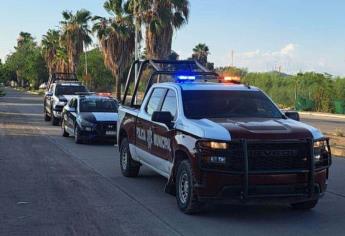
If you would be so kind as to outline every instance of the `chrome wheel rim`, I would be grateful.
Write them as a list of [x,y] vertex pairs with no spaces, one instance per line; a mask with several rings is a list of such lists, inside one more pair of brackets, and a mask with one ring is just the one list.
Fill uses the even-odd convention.
[[126,148],[124,148],[122,149],[121,158],[121,166],[123,170],[126,170],[127,166],[128,159],[127,152]]
[[184,172],[180,177],[179,184],[179,195],[180,201],[184,204],[186,204],[189,194],[189,181],[187,173]]

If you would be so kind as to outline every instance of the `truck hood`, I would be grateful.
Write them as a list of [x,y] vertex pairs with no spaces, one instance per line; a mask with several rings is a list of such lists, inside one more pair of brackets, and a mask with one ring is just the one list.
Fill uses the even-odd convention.
[[289,119],[256,118],[220,119],[211,119],[189,120],[188,124],[183,126],[185,130],[203,138],[206,138],[222,140],[243,139],[302,139],[311,138],[315,139],[322,138],[323,134],[317,129],[304,123]]
[[58,96],[59,100],[62,101],[64,100],[65,101],[69,102],[72,98],[77,97],[77,95],[62,95]]

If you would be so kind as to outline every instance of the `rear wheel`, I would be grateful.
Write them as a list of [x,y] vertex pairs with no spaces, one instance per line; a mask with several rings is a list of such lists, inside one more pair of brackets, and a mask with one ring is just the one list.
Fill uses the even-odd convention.
[[291,206],[293,209],[300,210],[308,210],[312,209],[317,205],[318,201],[318,199],[309,201],[304,202],[296,203],[291,204]]
[[129,148],[129,144],[127,138],[124,138],[121,143],[120,146],[120,165],[122,174],[127,177],[137,177],[140,169],[140,163],[132,159]]
[[195,179],[193,175],[192,168],[190,163],[188,160],[184,160],[179,164],[176,177],[176,197],[178,206],[180,210],[186,214],[191,214],[199,212],[202,206],[202,204],[198,201],[197,196],[194,189],[195,181]]

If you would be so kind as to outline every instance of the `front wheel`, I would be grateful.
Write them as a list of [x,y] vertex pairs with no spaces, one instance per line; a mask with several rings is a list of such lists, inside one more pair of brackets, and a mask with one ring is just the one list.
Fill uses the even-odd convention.
[[51,121],[53,126],[55,126],[59,125],[59,119],[54,116],[53,111],[51,114]]
[[127,138],[124,138],[121,143],[120,146],[120,165],[122,174],[127,177],[137,177],[140,169],[140,163],[132,159],[129,148],[129,144]]
[[318,199],[314,200],[312,200],[304,202],[296,203],[291,204],[292,209],[301,210],[308,210],[312,209],[317,205],[318,201]]
[[186,214],[191,214],[199,212],[202,206],[202,204],[198,201],[196,193],[194,189],[195,181],[195,179],[193,175],[192,168],[190,163],[188,160],[184,160],[179,164],[176,177],[176,197],[178,206],[180,210]]
[[44,120],[46,121],[50,121],[51,119],[50,115],[49,117],[46,110],[44,108]]
[[66,121],[62,120],[61,129],[62,127],[62,136],[65,137],[69,137],[69,133],[67,132],[66,131],[65,126],[65,122]]
[[74,135],[75,143],[77,144],[81,144],[83,143],[80,133],[80,129],[79,131],[78,125],[76,125],[74,131]]

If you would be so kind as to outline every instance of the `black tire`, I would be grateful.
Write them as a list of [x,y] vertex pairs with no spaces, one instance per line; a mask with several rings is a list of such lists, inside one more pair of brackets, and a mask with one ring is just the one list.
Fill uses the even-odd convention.
[[318,201],[318,199],[314,200],[312,200],[304,202],[296,203],[291,204],[291,208],[297,210],[308,210],[312,209],[317,205]]
[[52,118],[48,115],[46,110],[44,108],[44,120],[46,121],[50,121],[51,119]]
[[53,113],[51,113],[51,121],[53,126],[55,126],[59,125],[59,119],[55,117]]
[[81,139],[80,132],[78,126],[79,125],[75,125],[74,134],[75,143],[78,144],[82,144],[83,142],[82,137]]
[[63,119],[61,123],[62,132],[62,136],[65,137],[69,137],[69,133],[67,132],[66,131],[65,127],[65,123]]
[[192,214],[200,212],[201,208],[202,208],[203,204],[198,201],[197,196],[194,189],[195,181],[195,180],[190,162],[188,160],[184,160],[179,164],[176,177],[176,198],[178,206],[181,211],[186,214]]
[[129,144],[127,138],[125,138],[121,141],[120,148],[120,166],[122,174],[127,177],[137,177],[139,173],[140,167],[140,163],[132,159],[129,148]]

